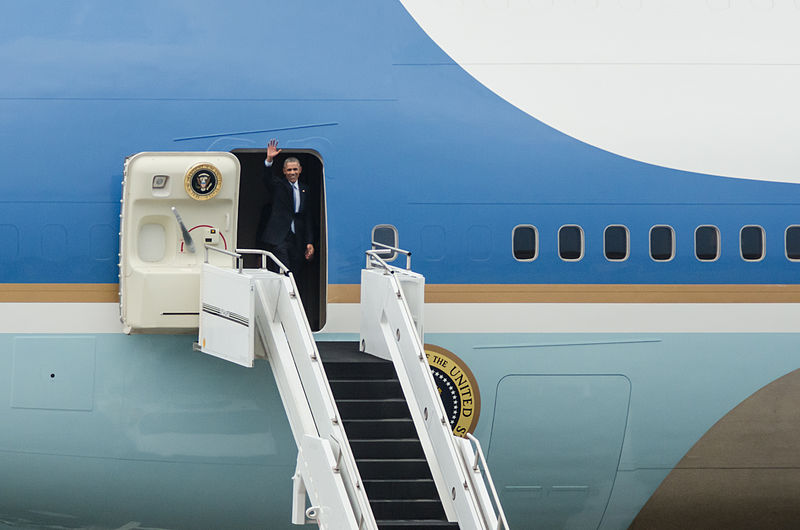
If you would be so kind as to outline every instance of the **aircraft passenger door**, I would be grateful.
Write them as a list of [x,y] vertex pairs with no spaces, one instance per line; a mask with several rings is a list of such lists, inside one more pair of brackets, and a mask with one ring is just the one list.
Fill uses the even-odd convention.
[[[238,159],[229,152],[150,152],[132,155],[125,161],[120,238],[120,312],[125,332],[186,331],[197,329],[200,304],[200,273],[206,254],[205,245],[231,251],[236,249],[236,236],[240,167]],[[231,258],[217,252],[208,252],[208,262],[224,266],[231,266]]]

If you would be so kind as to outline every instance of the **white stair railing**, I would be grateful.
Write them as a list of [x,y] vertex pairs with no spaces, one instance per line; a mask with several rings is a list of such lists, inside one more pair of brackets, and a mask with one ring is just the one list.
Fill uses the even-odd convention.
[[[351,507],[354,517],[346,526],[342,523],[323,524],[329,528],[378,529],[346,434],[303,307],[293,275],[271,255],[275,262],[280,264],[283,274],[269,280],[261,279],[255,282],[259,303],[256,310],[256,319],[262,340],[269,351],[273,351],[286,358],[291,357],[302,385],[303,394],[292,393],[291,399],[306,401],[314,418],[319,437],[331,447],[335,456],[334,466],[329,468],[340,477],[347,494],[345,501]],[[314,473],[320,472],[320,468],[309,465],[306,469],[312,474],[303,478],[306,489],[313,487],[326,491],[323,484],[315,483]],[[335,512],[342,506],[328,503],[320,507],[317,519],[322,527],[326,511]],[[279,285],[277,300],[273,293],[275,284]],[[298,446],[302,451],[308,440],[306,432],[306,439]],[[329,493],[328,498],[335,500],[334,496]],[[317,463],[325,462],[321,457]]]
[[[204,263],[208,271],[221,281],[230,276],[230,281],[224,285],[241,290],[248,288],[253,308],[255,332],[261,337],[299,452],[293,490],[292,524],[316,523],[320,528],[332,530],[377,530],[377,526],[326,375],[292,273],[269,252],[258,250],[239,250],[230,254],[237,262],[234,269],[225,269]],[[242,254],[261,254],[263,268],[268,258],[277,264],[281,272],[277,273],[262,269],[241,269]],[[306,494],[312,506],[306,509]],[[241,282],[242,277],[250,277],[250,282]],[[198,349],[205,347],[205,340],[201,340]]]
[[[469,441],[456,437],[452,432],[425,354],[421,337],[422,299],[420,292],[424,292],[424,277],[413,272],[388,265],[379,255],[378,250],[367,251],[367,269],[361,271],[361,349],[369,353],[390,360],[394,364],[425,454],[430,464],[435,483],[449,521],[458,521],[461,530],[480,530],[509,529],[489,476],[485,460],[480,456],[486,475],[482,474],[479,467],[474,466]],[[413,291],[414,309],[409,308],[405,291]],[[486,487],[487,478],[493,493],[491,497]],[[494,498],[498,511],[491,505]]]
[[[462,454],[466,457],[472,457],[471,473],[468,475],[475,487],[483,496],[481,503],[481,508],[484,512],[491,510],[492,515],[485,514],[485,517],[489,519],[493,516],[496,520],[496,530],[509,529],[508,523],[501,504],[483,452],[480,443],[476,437],[467,432],[466,438],[457,438],[462,447]],[[485,496],[487,485],[492,495],[491,499]],[[473,453],[470,443],[476,447]],[[483,487],[477,484],[478,482],[482,483]],[[483,473],[480,472],[483,467]],[[496,514],[494,511],[496,507]]]

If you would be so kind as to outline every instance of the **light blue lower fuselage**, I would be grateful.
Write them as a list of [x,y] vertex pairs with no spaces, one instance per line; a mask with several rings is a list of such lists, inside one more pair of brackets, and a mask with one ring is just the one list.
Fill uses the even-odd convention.
[[[116,527],[138,520],[142,527],[289,528],[290,491],[296,451],[272,376],[265,362],[249,370],[192,351],[190,336],[2,335],[0,370],[11,406],[0,411],[0,466],[4,469],[0,510],[0,519],[13,524]],[[425,339],[459,354],[476,375],[483,403],[476,433],[484,446],[512,528],[624,528],[680,458],[711,425],[748,395],[796,367],[796,334],[734,334],[434,334]]]

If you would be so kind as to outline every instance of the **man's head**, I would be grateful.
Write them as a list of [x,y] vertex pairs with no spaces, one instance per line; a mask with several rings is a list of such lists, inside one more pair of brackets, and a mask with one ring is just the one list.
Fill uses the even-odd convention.
[[294,157],[289,157],[284,161],[283,168],[283,172],[288,181],[293,184],[297,181],[300,175],[302,168],[298,159]]

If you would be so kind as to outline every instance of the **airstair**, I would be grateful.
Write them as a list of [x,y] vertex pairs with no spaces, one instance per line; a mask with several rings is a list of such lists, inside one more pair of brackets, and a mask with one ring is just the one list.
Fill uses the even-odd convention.
[[[225,251],[208,245],[201,275],[201,306],[198,350],[244,366],[253,367],[259,339],[274,375],[298,450],[296,470],[293,479],[292,524],[315,524],[324,529],[432,529],[449,528],[497,530],[508,527],[478,441],[453,436],[422,346],[424,278],[410,270],[410,253],[373,242],[361,280],[361,340],[357,342],[316,342],[310,330],[293,276],[271,253],[258,250]],[[390,266],[380,257],[388,251],[407,255],[406,269]],[[261,254],[262,267],[257,269],[242,269],[243,254]],[[231,258],[231,268],[209,263],[208,252],[225,254]],[[280,272],[271,272],[266,268],[269,259]]]

